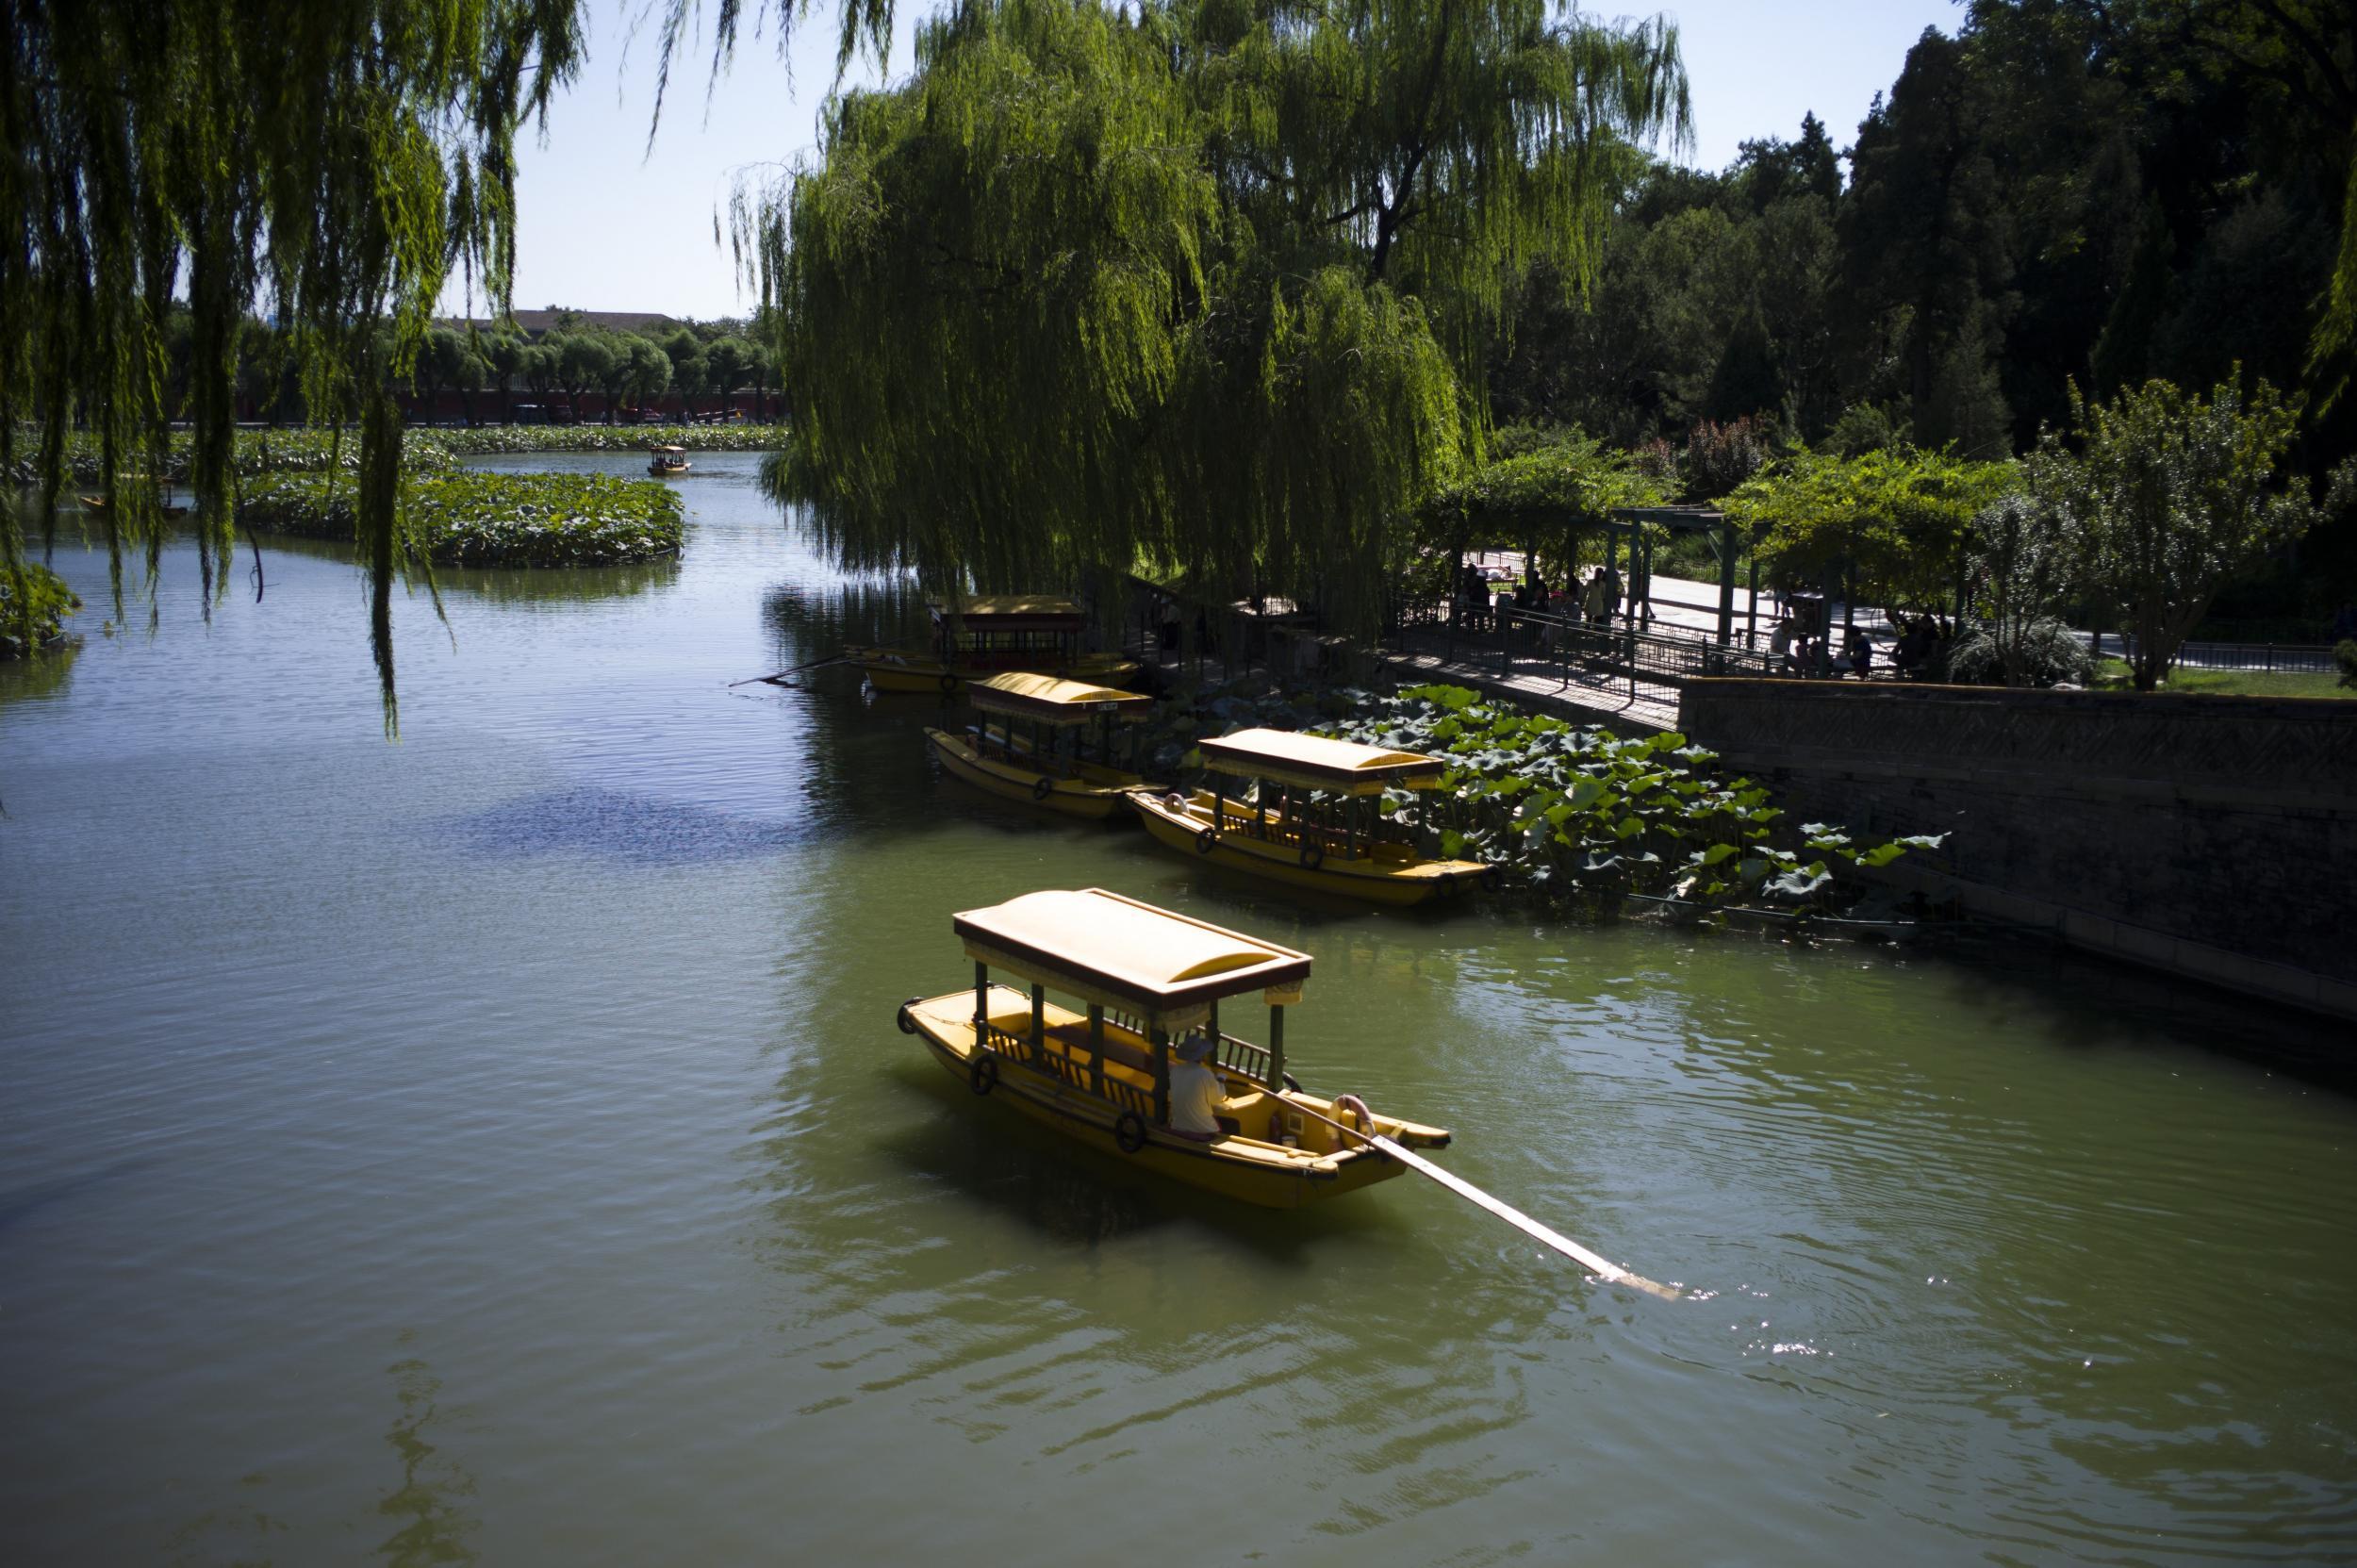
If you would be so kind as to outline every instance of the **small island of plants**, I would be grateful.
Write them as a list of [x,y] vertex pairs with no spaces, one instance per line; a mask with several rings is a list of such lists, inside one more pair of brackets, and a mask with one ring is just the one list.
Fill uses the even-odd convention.
[[767,452],[784,446],[788,429],[783,424],[745,423],[672,424],[533,424],[408,431],[406,439],[413,445],[424,444],[464,456],[557,452],[602,452],[642,453],[653,446],[671,445],[701,452]]
[[[472,567],[592,567],[647,561],[681,549],[684,508],[677,491],[658,483],[600,474],[408,471],[404,473],[398,497],[403,527],[413,547],[436,564]],[[261,531],[331,540],[354,537],[356,489],[348,473],[282,473],[244,487],[238,504],[239,522]]]

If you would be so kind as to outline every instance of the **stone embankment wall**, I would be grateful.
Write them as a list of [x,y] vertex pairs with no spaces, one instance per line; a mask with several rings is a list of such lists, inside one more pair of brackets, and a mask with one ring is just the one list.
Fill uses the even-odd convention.
[[1683,693],[1680,729],[1739,769],[1781,787],[1793,810],[1878,834],[1953,834],[1940,852],[1901,860],[1893,877],[1998,917],[2047,927],[2076,945],[2330,1014],[2357,1019],[2357,702],[1726,679],[1690,681]]

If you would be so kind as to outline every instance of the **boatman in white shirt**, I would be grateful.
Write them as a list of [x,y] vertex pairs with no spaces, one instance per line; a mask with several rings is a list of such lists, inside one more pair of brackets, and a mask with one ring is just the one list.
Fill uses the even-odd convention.
[[1170,1131],[1177,1135],[1196,1141],[1210,1142],[1225,1132],[1219,1114],[1227,1105],[1225,1080],[1207,1064],[1211,1052],[1211,1041],[1202,1032],[1190,1032],[1175,1044],[1169,1087]]

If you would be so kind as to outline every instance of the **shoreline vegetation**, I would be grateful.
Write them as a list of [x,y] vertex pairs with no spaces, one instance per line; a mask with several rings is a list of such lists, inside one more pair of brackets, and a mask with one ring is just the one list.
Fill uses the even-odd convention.
[[26,561],[14,568],[0,567],[0,659],[21,658],[53,647],[64,639],[63,619],[80,609],[83,602],[52,569],[38,562]]
[[778,423],[722,423],[718,424],[569,424],[489,425],[459,429],[413,427],[405,433],[408,443],[437,448],[458,456],[574,452],[642,453],[655,445],[675,445],[691,452],[765,452],[782,448],[787,440],[787,426]]
[[[1946,835],[1903,837],[1882,842],[1854,837],[1836,823],[1792,823],[1768,785],[1717,769],[1718,755],[1675,734],[1628,738],[1603,728],[1534,714],[1460,686],[1426,684],[1387,696],[1350,685],[1299,693],[1247,676],[1230,684],[1178,689],[1158,704],[1144,743],[1153,775],[1185,789],[1200,780],[1200,739],[1261,724],[1433,755],[1446,763],[1442,791],[1433,798],[1438,853],[1482,860],[1502,868],[1508,887],[1591,918],[1612,918],[1626,900],[1667,900],[1690,913],[1820,917],[1854,916],[1872,889],[1858,872],[1881,868],[1912,850],[1937,850]],[[1412,796],[1393,790],[1381,801],[1387,818],[1411,810]]]
[[[460,456],[566,452],[641,453],[655,445],[676,445],[692,452],[766,452],[784,445],[787,428],[781,424],[535,425],[456,428],[410,427],[404,432],[402,466],[404,471],[450,471]],[[233,439],[231,471],[239,478],[291,472],[357,471],[361,444],[357,430],[295,426],[278,429],[238,431]],[[91,487],[103,483],[101,442],[94,436],[76,432],[66,437],[65,469],[74,486]],[[21,431],[7,478],[19,487],[32,487],[39,483],[40,443],[37,431]],[[160,477],[176,486],[189,482],[192,441],[190,431],[172,431]],[[118,458],[118,477],[146,471],[146,455],[129,451]]]
[[[559,568],[611,566],[647,561],[678,553],[683,543],[684,505],[677,492],[662,483],[601,474],[404,471],[397,500],[402,535],[437,566]],[[349,473],[284,473],[241,487],[237,521],[259,531],[343,543],[356,538],[356,488]]]

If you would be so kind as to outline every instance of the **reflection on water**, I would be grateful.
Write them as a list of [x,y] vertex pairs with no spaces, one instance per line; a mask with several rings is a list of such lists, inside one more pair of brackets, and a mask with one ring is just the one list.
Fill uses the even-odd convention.
[[[684,558],[651,591],[453,595],[450,629],[404,617],[404,740],[383,745],[355,574],[337,557],[267,550],[271,593],[198,615],[173,557],[157,637],[93,638],[50,697],[0,706],[0,1562],[420,1561],[905,1561],[947,1553],[1079,1564],[1178,1546],[1315,1561],[2161,1562],[2357,1558],[2356,1100],[2334,1031],[2125,971],[2014,945],[1889,953],[1689,932],[1558,926],[1508,909],[1380,916],[1217,878],[1129,833],[1010,810],[937,777],[920,741],[932,703],[868,701],[842,670],[788,692],[728,683],[923,623],[903,587],[844,582],[794,545],[741,460],[700,458]],[[971,982],[948,916],[1045,885],[1105,885],[1310,951],[1318,966],[1286,1043],[1303,1081],[1453,1128],[1443,1164],[1612,1257],[1696,1292],[1676,1305],[1611,1291],[1436,1187],[1406,1177],[1303,1213],[1261,1213],[1153,1181],[972,1095],[891,1024],[898,1000]],[[432,1367],[384,1350],[405,1324],[432,1336]],[[60,557],[88,596],[104,560]]]
[[424,1568],[437,1564],[472,1564],[478,1557],[470,1541],[478,1524],[465,1505],[476,1497],[476,1482],[467,1469],[428,1441],[427,1432],[439,1419],[438,1397],[442,1386],[424,1361],[411,1356],[387,1366],[401,1411],[385,1434],[402,1467],[402,1484],[379,1502],[378,1511],[394,1528],[372,1551],[397,1568]]
[[64,696],[84,640],[71,618],[67,622],[67,636],[59,643],[21,658],[0,659],[0,705]]
[[[598,567],[540,568],[528,570],[437,566],[434,572],[434,588],[445,594],[476,596],[492,604],[524,608],[539,605],[570,606],[629,597],[676,586],[682,567],[677,555],[651,561]],[[354,544],[264,533],[271,553],[346,565],[354,561]]]
[[926,599],[912,580],[885,578],[863,579],[823,584],[790,583],[775,586],[763,596],[762,619],[771,634],[779,668],[827,657],[848,645],[923,645],[930,641],[931,629]]

